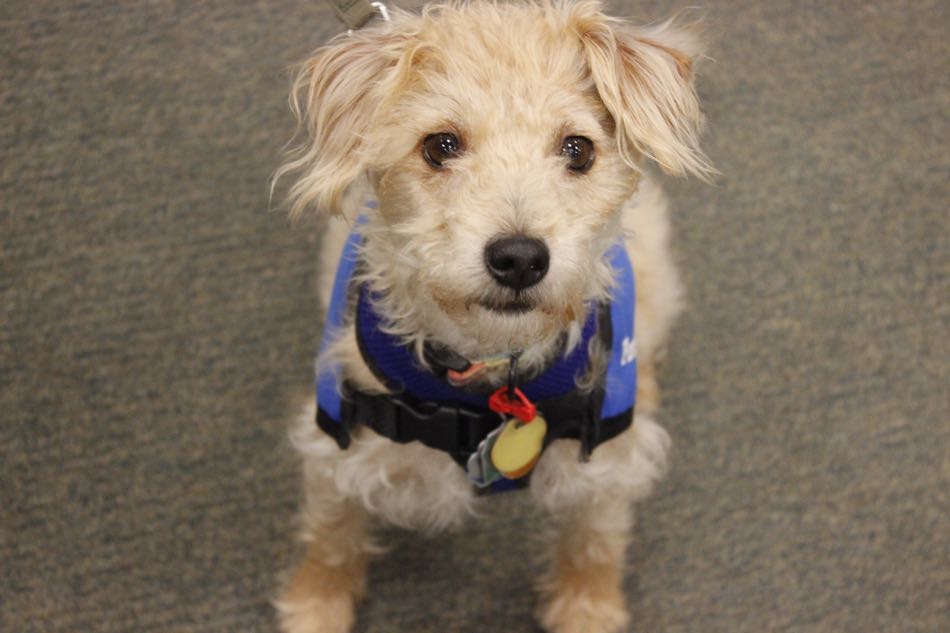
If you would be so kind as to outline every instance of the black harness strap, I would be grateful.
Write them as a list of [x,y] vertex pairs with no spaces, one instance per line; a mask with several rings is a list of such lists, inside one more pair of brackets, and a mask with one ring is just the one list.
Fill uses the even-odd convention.
[[[316,421],[320,428],[333,437],[343,450],[349,446],[353,427],[365,426],[382,436],[399,443],[418,441],[427,446],[447,453],[464,468],[470,455],[477,450],[479,445],[502,421],[497,413],[474,411],[458,406],[430,403],[408,402],[405,398],[393,395],[377,395],[360,392],[345,387],[342,415],[345,424],[338,423],[320,409]],[[581,458],[586,460],[597,446],[617,436],[629,427],[632,421],[632,409],[607,419],[601,419],[593,413],[599,410],[599,398],[597,393],[583,396],[575,392],[539,403],[538,408],[548,424],[545,446],[558,439],[577,439],[581,441]]]

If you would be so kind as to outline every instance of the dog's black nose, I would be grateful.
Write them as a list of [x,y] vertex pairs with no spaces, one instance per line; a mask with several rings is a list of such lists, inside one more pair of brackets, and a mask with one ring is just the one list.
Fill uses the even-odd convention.
[[538,283],[547,274],[550,258],[548,249],[542,240],[521,236],[512,236],[490,242],[485,249],[485,263],[492,277],[501,284],[515,290],[523,290]]

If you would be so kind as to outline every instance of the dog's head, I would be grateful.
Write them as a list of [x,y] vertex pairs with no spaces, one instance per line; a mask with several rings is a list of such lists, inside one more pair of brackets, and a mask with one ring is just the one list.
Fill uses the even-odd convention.
[[365,226],[367,274],[384,299],[382,308],[396,330],[411,337],[435,339],[471,357],[522,349],[546,342],[584,319],[586,302],[608,294],[612,275],[601,256],[620,236],[619,211],[636,188],[641,158],[649,157],[670,173],[706,173],[708,166],[696,142],[702,119],[692,81],[697,46],[688,32],[670,22],[639,30],[602,14],[598,2],[505,4],[476,3],[430,7],[420,16],[397,13],[392,21],[337,38],[306,63],[295,84],[296,106],[311,139],[286,169],[303,172],[291,191],[295,213],[312,206],[337,215],[343,213],[345,192],[365,176],[380,203]]

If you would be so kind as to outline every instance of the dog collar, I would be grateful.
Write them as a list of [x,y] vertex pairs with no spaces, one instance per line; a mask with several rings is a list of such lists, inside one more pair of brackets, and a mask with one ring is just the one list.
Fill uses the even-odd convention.
[[[353,283],[362,243],[360,228],[366,218],[361,215],[346,242],[339,262],[320,351],[325,351],[346,324],[353,323],[363,359],[390,392],[382,395],[363,392],[342,379],[338,364],[318,364],[316,377],[317,425],[335,439],[341,450],[350,446],[352,432],[359,426],[368,426],[381,435],[401,443],[417,441],[450,454],[463,468],[487,437],[499,427],[499,415],[489,407],[489,396],[458,388],[420,363],[412,350],[384,328],[384,318],[375,309],[377,298],[366,284]],[[615,283],[610,302],[590,305],[579,342],[570,351],[519,388],[548,422],[543,447],[558,439],[580,439],[582,459],[586,459],[595,448],[630,427],[636,396],[637,368],[634,335],[634,275],[624,244],[618,242],[604,254],[614,271]],[[590,370],[589,348],[593,340],[611,351],[606,369],[592,390],[580,392],[576,380]],[[528,478],[499,481],[493,490],[522,486]],[[450,363],[468,362],[453,354]]]

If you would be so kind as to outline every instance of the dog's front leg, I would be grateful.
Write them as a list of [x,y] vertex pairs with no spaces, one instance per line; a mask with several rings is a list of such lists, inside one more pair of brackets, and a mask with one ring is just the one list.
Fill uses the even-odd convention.
[[554,535],[553,554],[548,571],[541,584],[541,602],[538,613],[539,621],[549,633],[616,633],[626,624],[628,618],[622,586],[625,556],[632,522],[631,506],[625,498],[611,498],[606,494],[579,507],[573,507],[557,521]]
[[352,628],[355,618],[355,605],[364,593],[366,563],[371,546],[367,532],[367,513],[358,503],[334,495],[331,481],[322,482],[324,488],[313,488],[314,482],[308,479],[308,495],[304,510],[306,552],[303,560],[290,579],[277,603],[280,615],[281,630],[285,633],[348,633]]

